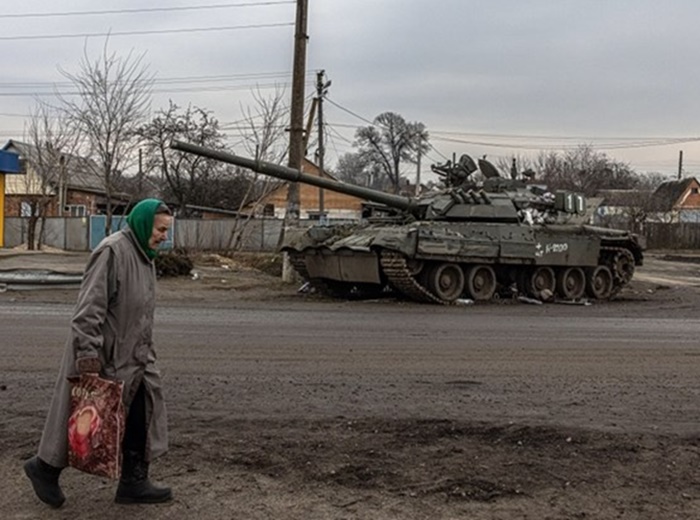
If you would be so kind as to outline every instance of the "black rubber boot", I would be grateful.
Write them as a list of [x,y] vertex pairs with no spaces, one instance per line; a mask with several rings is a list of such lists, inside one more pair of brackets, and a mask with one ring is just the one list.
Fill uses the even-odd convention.
[[35,493],[40,500],[52,507],[57,508],[61,507],[65,501],[65,497],[58,483],[62,469],[52,466],[35,456],[27,461],[24,465],[24,470],[31,482]]
[[159,487],[150,482],[148,475],[149,464],[141,453],[134,451],[125,451],[123,457],[123,464],[121,478],[117,490],[115,498],[115,503],[126,504],[150,504],[167,502],[173,499],[172,490],[168,487]]

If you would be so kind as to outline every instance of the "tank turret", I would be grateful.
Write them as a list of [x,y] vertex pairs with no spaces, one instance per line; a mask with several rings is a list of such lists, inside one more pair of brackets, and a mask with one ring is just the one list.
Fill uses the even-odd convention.
[[631,281],[636,265],[642,265],[643,240],[627,231],[595,227],[587,224],[589,209],[582,195],[565,191],[550,192],[544,186],[532,183],[533,175],[501,177],[495,167],[484,158],[478,159],[478,168],[485,179],[478,184],[470,178],[477,170],[476,163],[466,154],[458,162],[432,167],[445,181],[445,188],[416,197],[407,197],[306,174],[298,170],[175,140],[171,148],[243,167],[279,179],[306,184],[355,196],[391,209],[399,215],[391,219],[369,219],[350,225],[286,229],[282,249],[288,253],[296,270],[319,290],[340,297],[376,296],[389,291],[414,300],[445,304],[466,297],[479,301],[489,300],[496,294],[517,294],[544,300],[577,300],[586,296],[598,300],[610,299]]

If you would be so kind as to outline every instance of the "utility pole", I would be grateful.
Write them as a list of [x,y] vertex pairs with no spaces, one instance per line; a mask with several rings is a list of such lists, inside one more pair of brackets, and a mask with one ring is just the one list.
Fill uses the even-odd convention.
[[143,166],[142,161],[143,163],[142,154],[142,150],[140,147],[138,150],[138,171],[137,182],[138,192],[142,194],[143,186]]
[[[320,172],[322,178],[324,174],[324,153],[325,155],[324,142],[323,99],[330,85],[330,81],[324,84],[324,70],[320,70],[317,74],[317,96],[318,118],[318,164]],[[319,223],[324,225],[325,221],[324,192],[323,188],[319,188]]]
[[682,149],[679,153],[678,173],[678,180],[681,180],[682,176],[683,162],[683,153]]
[[313,125],[315,118],[316,109],[318,101],[316,97],[314,97],[307,117],[307,122],[305,131],[304,136],[304,155],[306,156],[308,153],[308,147],[311,133],[313,129]]
[[421,171],[421,154],[422,156],[421,143],[420,137],[419,142],[417,154],[417,169],[416,176],[415,197],[420,195]]
[[[304,154],[304,120],[305,74],[306,65],[307,19],[308,0],[297,0],[294,52],[290,118],[290,132],[288,166],[295,169],[301,169],[302,161]],[[299,215],[299,184],[295,182],[289,185],[286,214],[290,215],[292,223],[298,223]]]
[[58,207],[57,216],[62,217],[65,213],[65,205],[67,204],[66,173],[66,168],[65,163],[66,161],[64,153],[59,156],[59,200]]
[[[301,170],[302,161],[304,154],[304,111],[306,56],[308,0],[296,0],[296,19],[295,30],[290,119],[290,133],[288,167]],[[300,204],[299,183],[289,181],[283,233],[289,227],[298,225],[300,214]],[[282,278],[286,281],[291,282],[293,278],[293,272],[287,255],[284,255]]]

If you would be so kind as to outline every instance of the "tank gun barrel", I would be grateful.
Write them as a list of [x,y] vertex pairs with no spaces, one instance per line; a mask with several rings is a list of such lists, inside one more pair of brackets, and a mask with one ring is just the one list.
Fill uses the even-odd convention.
[[247,168],[259,173],[287,181],[304,183],[337,192],[343,193],[414,213],[417,207],[416,201],[409,197],[391,194],[322,177],[307,174],[295,169],[272,163],[243,157],[232,154],[226,152],[176,140],[171,143],[170,147],[176,150],[201,156]]

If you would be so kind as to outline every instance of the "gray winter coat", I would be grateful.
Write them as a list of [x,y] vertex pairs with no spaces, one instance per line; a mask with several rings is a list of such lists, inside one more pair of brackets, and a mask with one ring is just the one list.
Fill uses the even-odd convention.
[[147,449],[146,457],[149,461],[167,451],[167,419],[163,397],[160,373],[156,367],[156,355],[152,340],[156,280],[154,264],[141,249],[133,232],[127,228],[104,239],[90,256],[82,282],[77,304],[72,318],[71,329],[38,452],[39,458],[56,467],[67,467],[67,424],[69,416],[70,389],[67,377],[76,375],[81,371],[99,371],[102,377],[124,381],[124,402],[127,410],[142,381],[146,391]]

